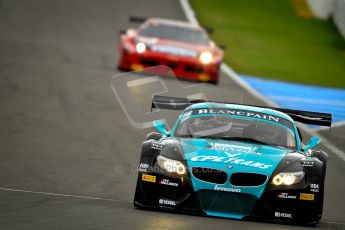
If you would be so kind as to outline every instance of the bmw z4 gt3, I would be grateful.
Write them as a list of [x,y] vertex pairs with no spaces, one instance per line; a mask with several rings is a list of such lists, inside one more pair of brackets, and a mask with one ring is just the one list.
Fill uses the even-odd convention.
[[320,139],[313,136],[305,146],[302,142],[300,133],[295,123],[297,121],[308,124],[331,125],[331,114],[250,106],[234,104],[193,101],[186,99],[159,97],[155,97],[152,106],[163,109],[184,109],[171,131],[167,131],[162,121],[155,121],[154,125],[157,131],[149,134],[143,143],[139,167],[139,173],[134,201],[135,207],[156,209],[238,219],[259,219],[269,221],[278,221],[312,225],[317,224],[322,215],[327,154],[321,151],[311,150],[319,143]]

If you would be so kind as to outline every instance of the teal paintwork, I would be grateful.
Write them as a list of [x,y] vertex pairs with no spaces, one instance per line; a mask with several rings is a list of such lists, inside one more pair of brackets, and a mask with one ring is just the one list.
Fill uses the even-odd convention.
[[164,135],[164,136],[168,136],[169,134],[169,133],[166,128],[166,126],[164,122],[160,120],[155,120],[154,122],[153,120],[153,125],[156,131]]
[[220,217],[227,218],[237,219],[241,219],[245,216],[243,215],[234,214],[228,213],[219,212],[211,211],[205,211],[208,216]]
[[[235,172],[243,172],[258,173],[267,175],[267,180],[262,186],[244,187],[234,186],[230,184],[229,177],[224,185],[217,185],[197,179],[191,174],[193,187],[195,192],[204,189],[210,190],[227,189],[232,192],[236,192],[254,195],[255,197],[260,198],[273,172],[281,160],[287,153],[291,152],[291,150],[263,145],[253,144],[244,142],[220,140],[208,139],[186,139],[179,139],[190,171],[192,167],[201,167],[212,168],[225,171],[229,175]],[[240,219],[244,216],[238,215],[213,212],[208,213],[215,216],[226,215],[223,217],[228,217]],[[216,159],[205,159],[205,156]],[[229,164],[225,162],[229,160]],[[248,163],[253,162],[252,165]]]
[[[270,177],[277,165],[285,155],[292,151],[287,149],[247,143],[243,142],[208,139],[181,139],[180,142],[185,154],[185,158],[190,169],[194,166],[208,167],[222,170],[228,172],[228,175],[237,172],[248,172],[264,174]],[[243,192],[249,193],[258,197],[259,198],[265,186],[264,184],[263,186],[254,188],[252,187],[243,188]],[[214,184],[206,183],[205,182],[199,183],[195,180],[195,189],[214,189]],[[249,165],[245,165],[242,163],[250,161],[262,164],[265,166],[258,167],[259,164],[253,166]],[[203,156],[211,156],[215,159],[207,159],[205,160]],[[223,148],[226,150],[214,149],[209,147],[213,146],[216,148]],[[225,184],[225,186],[232,187],[229,182]],[[229,170],[228,166],[232,166]]]
[[308,142],[307,146],[305,148],[304,146],[304,151],[307,151],[317,146],[321,141],[322,140],[318,137],[311,137]]

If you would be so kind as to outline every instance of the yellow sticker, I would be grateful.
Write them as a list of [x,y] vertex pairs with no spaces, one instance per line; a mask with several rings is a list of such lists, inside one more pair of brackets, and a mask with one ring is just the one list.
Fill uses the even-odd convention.
[[206,82],[207,81],[210,79],[208,75],[206,74],[202,74],[198,75],[198,80]]
[[144,66],[140,64],[132,64],[131,67],[132,70],[136,70],[135,71],[144,69]]
[[145,181],[155,183],[156,181],[156,176],[145,174],[143,174],[142,177],[142,181]]
[[313,201],[314,199],[314,194],[301,193],[300,196],[300,200],[308,200]]

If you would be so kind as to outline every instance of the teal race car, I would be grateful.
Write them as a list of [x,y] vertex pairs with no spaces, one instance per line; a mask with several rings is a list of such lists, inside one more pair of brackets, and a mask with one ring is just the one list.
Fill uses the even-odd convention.
[[327,154],[322,151],[313,149],[321,140],[317,137],[311,137],[305,146],[302,142],[302,136],[295,122],[316,125],[331,126],[332,114],[276,108],[261,107],[229,103],[222,103],[171,97],[155,96],[151,107],[162,109],[183,110],[170,132],[166,130],[165,124],[159,120],[154,122],[154,126],[157,132],[149,133],[142,146],[134,204],[138,208],[154,209],[237,219],[254,219],[266,221],[273,221],[311,225],[316,225],[322,217],[325,177],[327,162]]

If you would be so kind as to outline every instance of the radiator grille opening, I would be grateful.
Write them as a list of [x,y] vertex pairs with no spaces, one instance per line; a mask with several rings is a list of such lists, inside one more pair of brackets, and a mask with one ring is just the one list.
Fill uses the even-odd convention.
[[209,168],[197,167],[193,167],[192,169],[192,173],[194,177],[200,180],[212,183],[220,184],[224,184],[225,183],[227,179],[227,175],[225,171]]
[[141,63],[144,65],[151,66],[155,66],[159,65],[158,61],[153,60],[149,59],[141,59]]
[[230,183],[235,186],[259,186],[265,183],[267,179],[267,176],[262,174],[250,173],[235,173],[233,174],[232,174],[230,179]]

